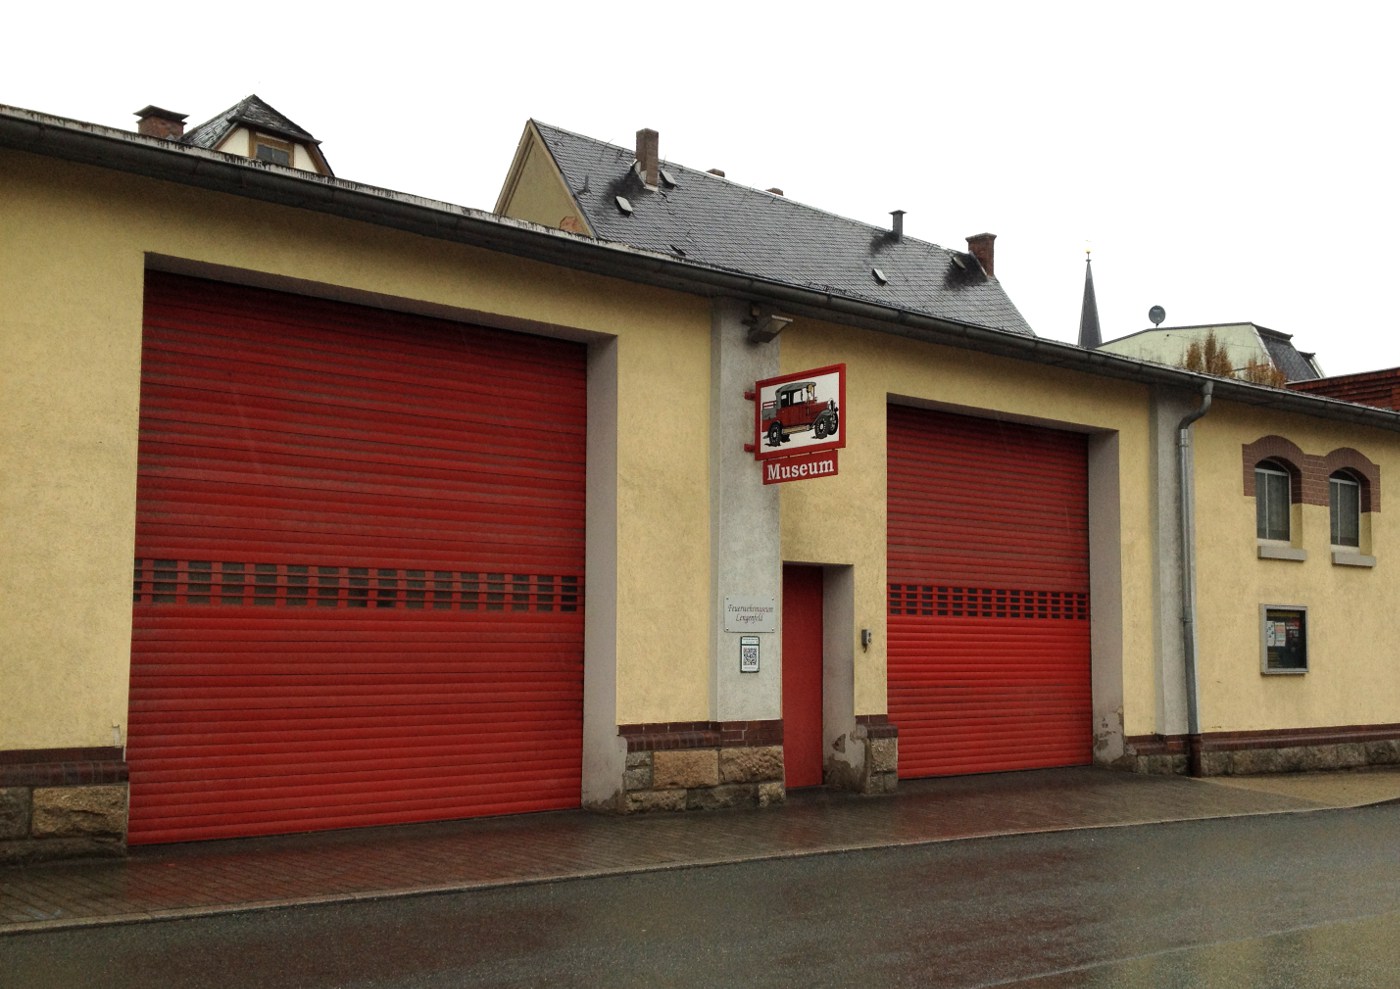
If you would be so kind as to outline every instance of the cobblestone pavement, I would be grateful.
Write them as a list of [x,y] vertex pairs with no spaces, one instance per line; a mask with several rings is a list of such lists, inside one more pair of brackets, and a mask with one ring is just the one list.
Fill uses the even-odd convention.
[[575,811],[410,826],[138,848],[125,858],[0,866],[0,934],[449,891],[994,836],[1351,807],[1400,800],[1400,768],[1266,777],[1197,779],[1144,776],[1085,767],[1007,774],[902,782],[897,796],[867,797],[821,791],[800,791],[779,808],[618,817]]

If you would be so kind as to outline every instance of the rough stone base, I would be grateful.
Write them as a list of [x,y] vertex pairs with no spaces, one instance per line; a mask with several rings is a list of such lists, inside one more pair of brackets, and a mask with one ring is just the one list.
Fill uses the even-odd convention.
[[56,786],[16,786],[0,788],[0,863],[7,863],[93,856],[121,856],[126,853],[127,785],[115,784]]
[[99,858],[120,858],[128,854],[124,838],[90,838],[60,838],[40,840],[30,840],[0,841],[0,865],[10,865],[64,859]]
[[[1201,773],[1206,776],[1267,774],[1324,771],[1357,768],[1368,766],[1400,764],[1400,739],[1387,739],[1307,745],[1218,747],[1213,749],[1208,738],[1201,754]],[[1182,751],[1134,751],[1131,747],[1122,759],[1114,763],[1115,767],[1146,774],[1185,774],[1189,772],[1188,756]]]
[[1272,749],[1256,748],[1227,751],[1207,751],[1202,754],[1202,771],[1204,775],[1248,775],[1337,770],[1376,765],[1400,765],[1400,741],[1373,742],[1289,747]]
[[621,811],[625,813],[660,811],[703,810],[744,807],[766,807],[785,802],[782,746],[744,746],[632,752],[627,755]]

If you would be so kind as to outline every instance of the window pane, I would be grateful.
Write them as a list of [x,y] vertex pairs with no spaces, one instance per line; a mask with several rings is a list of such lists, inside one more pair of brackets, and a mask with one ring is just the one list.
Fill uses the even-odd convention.
[[1331,524],[1331,541],[1333,545],[1359,547],[1359,484],[1340,478],[1332,478],[1329,483]]
[[260,160],[286,166],[291,166],[291,156],[288,150],[259,143],[256,147],[256,157]]
[[1288,476],[1276,471],[1261,469],[1256,471],[1256,518],[1258,539],[1288,540],[1290,517],[1290,482]]
[[1256,502],[1256,528],[1257,538],[1263,539],[1268,538],[1268,490],[1267,486],[1268,476],[1265,472],[1256,469],[1255,474]]

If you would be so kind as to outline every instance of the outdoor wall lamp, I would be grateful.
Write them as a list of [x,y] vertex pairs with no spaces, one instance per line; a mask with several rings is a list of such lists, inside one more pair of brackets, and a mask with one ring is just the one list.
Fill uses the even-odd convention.
[[777,314],[769,310],[762,310],[756,306],[751,309],[750,318],[744,321],[749,328],[748,338],[751,343],[767,343],[773,340],[792,322],[793,318]]

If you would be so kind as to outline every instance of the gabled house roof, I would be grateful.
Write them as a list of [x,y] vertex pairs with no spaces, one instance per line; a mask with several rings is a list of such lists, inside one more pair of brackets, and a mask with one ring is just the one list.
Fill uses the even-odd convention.
[[196,147],[217,151],[226,138],[240,126],[305,146],[324,169],[324,174],[333,174],[319,149],[320,141],[256,95],[252,94],[205,122],[189,130],[180,138],[181,142]]
[[496,209],[511,216],[513,192],[531,140],[543,144],[587,231],[595,237],[670,256],[695,264],[956,322],[1028,336],[1036,335],[997,281],[974,255],[902,235],[902,214],[895,217],[893,228],[879,227],[845,218],[792,200],[777,192],[750,188],[714,174],[661,159],[654,187],[648,185],[638,167],[635,151],[535,121],[530,121]]

